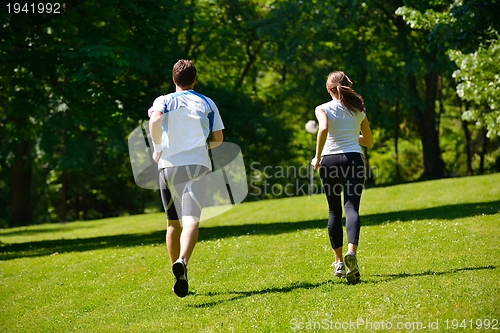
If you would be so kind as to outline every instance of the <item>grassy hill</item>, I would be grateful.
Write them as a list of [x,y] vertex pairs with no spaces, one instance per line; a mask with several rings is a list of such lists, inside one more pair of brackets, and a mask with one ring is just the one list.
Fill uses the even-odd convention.
[[361,205],[361,238],[358,253],[362,282],[354,287],[334,277],[331,265],[334,259],[326,231],[327,206],[325,196],[300,197],[240,204],[222,215],[201,223],[200,239],[189,266],[190,295],[181,300],[171,292],[173,280],[164,243],[165,216],[161,213],[64,224],[52,224],[0,230],[0,279],[1,305],[0,332],[317,332],[430,331],[493,329],[500,329],[500,174],[441,180],[365,190]]

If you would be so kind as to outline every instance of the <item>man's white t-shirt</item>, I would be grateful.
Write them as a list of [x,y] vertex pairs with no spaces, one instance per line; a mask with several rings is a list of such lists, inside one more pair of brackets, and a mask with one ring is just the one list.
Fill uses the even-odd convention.
[[318,106],[321,109],[326,113],[328,120],[328,134],[321,156],[327,155],[352,152],[363,153],[359,142],[360,128],[361,122],[365,119],[366,115],[365,112],[356,112],[347,110],[340,101],[333,99],[333,100]]
[[162,128],[162,139],[163,151],[158,164],[159,169],[176,166],[189,165],[202,165],[211,170],[211,162],[208,154],[207,139],[211,132],[225,129],[217,107],[213,101],[209,98],[192,90],[188,90],[160,96],[154,100],[152,107],[148,111],[149,117],[153,111],[159,111],[163,113]]

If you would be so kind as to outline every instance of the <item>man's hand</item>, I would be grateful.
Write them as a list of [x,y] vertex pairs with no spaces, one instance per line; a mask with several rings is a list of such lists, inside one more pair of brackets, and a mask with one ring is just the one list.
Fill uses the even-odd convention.
[[157,164],[162,154],[162,151],[158,152],[154,152],[152,155],[153,160],[154,160]]

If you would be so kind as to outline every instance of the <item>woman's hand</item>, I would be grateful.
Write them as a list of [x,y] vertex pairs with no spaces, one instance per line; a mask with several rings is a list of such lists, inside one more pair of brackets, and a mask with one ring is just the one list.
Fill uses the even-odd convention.
[[320,159],[319,159],[316,157],[315,157],[311,160],[311,164],[316,171],[319,168],[320,164]]

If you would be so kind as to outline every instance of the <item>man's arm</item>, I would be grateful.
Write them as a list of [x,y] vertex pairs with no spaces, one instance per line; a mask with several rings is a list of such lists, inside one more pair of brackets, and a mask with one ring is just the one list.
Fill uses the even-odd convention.
[[149,131],[150,131],[154,147],[154,152],[152,156],[156,163],[160,159],[162,152],[161,139],[162,141],[162,122],[163,116],[162,112],[158,111],[153,111],[150,117],[149,126]]
[[223,135],[222,130],[218,130],[212,132],[209,138],[208,144],[208,148],[211,149],[216,147],[222,144],[223,140]]

